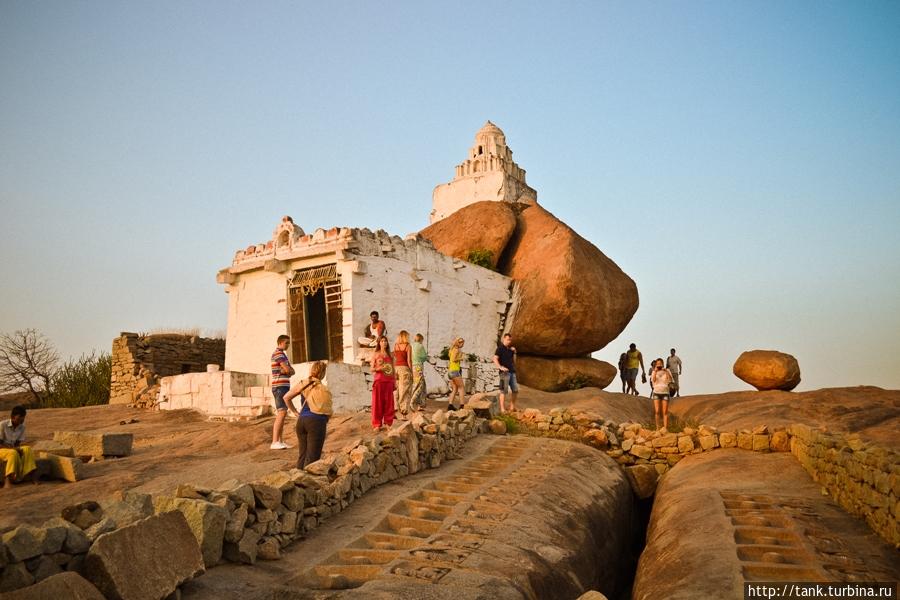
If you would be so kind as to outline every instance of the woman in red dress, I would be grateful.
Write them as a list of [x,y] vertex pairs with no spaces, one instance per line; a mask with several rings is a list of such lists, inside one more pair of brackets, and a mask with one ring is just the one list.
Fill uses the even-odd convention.
[[394,405],[394,367],[389,343],[386,337],[382,336],[377,340],[377,349],[373,357],[372,366],[374,377],[372,392],[372,423],[374,431],[380,431],[382,426],[389,427],[393,424],[395,414]]

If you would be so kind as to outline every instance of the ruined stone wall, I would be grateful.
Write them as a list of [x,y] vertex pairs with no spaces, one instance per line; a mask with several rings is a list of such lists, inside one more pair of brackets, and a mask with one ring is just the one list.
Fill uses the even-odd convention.
[[135,404],[141,406],[155,405],[160,377],[192,372],[204,372],[209,363],[224,367],[225,349],[225,340],[178,334],[140,335],[136,333],[123,332],[112,344],[112,371],[110,391],[110,404]]
[[883,538],[896,547],[900,547],[900,526],[897,521],[900,516],[900,455],[893,450],[865,442],[857,435],[827,433],[804,425],[793,425],[790,429],[791,435],[791,452],[810,475],[817,482],[849,513],[863,517],[871,528]]

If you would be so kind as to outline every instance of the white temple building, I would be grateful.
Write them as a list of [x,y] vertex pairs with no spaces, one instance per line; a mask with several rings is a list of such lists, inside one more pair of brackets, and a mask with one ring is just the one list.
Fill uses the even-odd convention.
[[[429,356],[435,357],[458,336],[466,340],[464,350],[472,359],[463,368],[469,392],[496,389],[499,377],[491,361],[497,342],[515,311],[515,286],[511,279],[496,272],[443,254],[415,234],[402,238],[377,230],[343,228],[317,229],[309,235],[289,217],[284,217],[267,241],[237,251],[230,265],[220,270],[216,278],[228,296],[225,370],[162,378],[159,404],[162,409],[194,408],[216,419],[248,418],[268,414],[273,406],[270,389],[270,358],[280,334],[290,335],[289,357],[297,370],[295,381],[305,376],[312,361],[328,360],[326,381],[334,395],[335,410],[358,409],[371,403],[367,359],[372,351],[356,343],[369,321],[369,313],[376,310],[387,324],[387,334],[392,346],[399,330],[423,334]],[[489,121],[477,134],[469,158],[456,168],[454,181],[434,188],[432,222],[478,200],[534,201],[537,193],[525,184],[525,172],[514,163],[502,131]],[[440,360],[425,367],[428,392],[444,393],[448,387]]]

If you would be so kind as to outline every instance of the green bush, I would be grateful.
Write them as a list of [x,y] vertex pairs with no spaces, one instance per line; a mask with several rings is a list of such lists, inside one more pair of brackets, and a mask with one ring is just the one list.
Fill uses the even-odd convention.
[[469,251],[466,260],[471,263],[491,270],[495,270],[493,263],[493,252],[490,250],[481,248],[483,249],[473,249]]
[[439,359],[444,360],[449,360],[449,346],[444,346],[438,356]]
[[478,357],[477,355],[473,353],[469,353],[466,357],[469,362],[476,362],[478,361]]
[[51,377],[49,391],[43,399],[42,405],[46,407],[74,407],[91,405],[108,404],[110,396],[111,358],[110,353],[102,353],[98,356],[93,353],[88,356],[83,355],[78,359],[68,361],[56,370]]
[[493,418],[503,421],[506,425],[507,429],[507,433],[511,435],[517,433],[519,429],[519,424],[516,418],[508,413],[498,414]]

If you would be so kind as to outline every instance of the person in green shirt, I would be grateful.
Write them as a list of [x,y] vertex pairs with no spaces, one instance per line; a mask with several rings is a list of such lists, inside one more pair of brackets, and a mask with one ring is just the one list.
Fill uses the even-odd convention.
[[412,355],[413,385],[412,396],[410,404],[410,410],[424,411],[426,403],[426,386],[424,374],[424,363],[428,361],[427,351],[424,346],[424,338],[421,333],[417,333],[412,344]]

